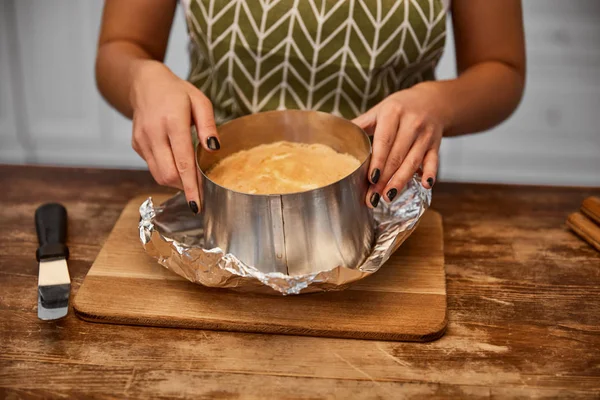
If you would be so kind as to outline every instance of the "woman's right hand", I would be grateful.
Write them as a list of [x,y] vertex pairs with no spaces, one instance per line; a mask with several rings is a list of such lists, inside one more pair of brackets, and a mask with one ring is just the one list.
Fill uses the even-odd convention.
[[144,60],[135,69],[130,98],[133,109],[133,124],[132,147],[146,162],[153,177],[159,184],[182,189],[192,211],[197,213],[201,204],[201,176],[197,170],[191,130],[192,123],[196,126],[199,142],[205,150],[209,152],[219,150],[220,146],[211,102],[203,93],[190,83],[176,76],[163,63]]

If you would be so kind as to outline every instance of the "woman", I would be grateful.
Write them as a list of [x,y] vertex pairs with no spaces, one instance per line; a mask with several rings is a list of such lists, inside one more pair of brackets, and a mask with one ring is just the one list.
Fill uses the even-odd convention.
[[[419,167],[423,172],[422,185],[430,189],[435,183],[442,137],[472,133],[488,129],[506,119],[517,107],[524,89],[525,60],[520,0],[183,0],[190,41],[191,70],[187,82],[178,78],[163,63],[177,0],[106,0],[96,63],[96,79],[100,92],[120,112],[133,119],[133,148],[146,162],[157,183],[183,189],[192,211],[197,214],[200,200],[199,178],[195,164],[193,135],[190,127],[195,126],[199,142],[206,151],[218,151],[220,146],[216,125],[228,119],[264,110],[294,108],[321,110],[350,119],[373,136],[373,154],[369,171],[370,187],[366,200],[368,207],[376,207],[381,197],[391,202]],[[459,78],[434,82],[434,70],[444,45],[446,12],[452,12]]]

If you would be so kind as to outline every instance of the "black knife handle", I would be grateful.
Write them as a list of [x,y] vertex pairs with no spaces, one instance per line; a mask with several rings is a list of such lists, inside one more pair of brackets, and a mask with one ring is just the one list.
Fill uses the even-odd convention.
[[36,252],[36,257],[38,261],[43,259],[58,258],[63,258],[67,259],[69,255],[69,251],[66,245],[67,223],[67,211],[61,204],[53,203],[48,203],[39,207],[35,213],[35,222],[38,239],[40,245]]

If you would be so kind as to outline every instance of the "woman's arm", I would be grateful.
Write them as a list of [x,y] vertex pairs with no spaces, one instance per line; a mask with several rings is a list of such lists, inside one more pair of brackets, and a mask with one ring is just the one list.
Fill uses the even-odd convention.
[[420,83],[409,89],[394,93],[364,114],[354,119],[355,123],[368,131],[374,132],[373,153],[369,175],[372,184],[366,200],[370,207],[376,206],[382,195],[390,202],[421,166],[423,170],[422,185],[430,189],[435,182],[439,160],[439,149],[442,137],[478,132],[490,128],[506,119],[516,108],[523,94],[525,71],[525,49],[520,0],[452,0],[452,14],[454,23],[458,78],[446,81]]
[[525,81],[525,51],[521,3],[517,0],[452,0],[452,11],[458,78],[453,80],[423,83],[422,86],[431,88],[447,107],[446,126],[443,135],[450,136],[477,132],[488,129],[502,122],[517,108],[523,93]]
[[130,94],[134,78],[139,74],[140,69],[156,63],[163,63],[177,2],[176,0],[106,0],[103,15],[96,61],[96,80],[99,90],[109,103],[127,117],[132,118],[133,111],[130,99]]
[[164,58],[177,0],[106,0],[100,36],[96,65],[96,79],[98,87],[105,99],[124,115],[133,119],[132,147],[146,162],[154,178],[158,183],[183,189],[192,211],[197,214],[200,203],[200,177],[197,171],[190,124],[195,124],[201,145],[207,151],[216,151],[220,147],[211,103],[201,92],[190,83],[175,76],[162,62]]

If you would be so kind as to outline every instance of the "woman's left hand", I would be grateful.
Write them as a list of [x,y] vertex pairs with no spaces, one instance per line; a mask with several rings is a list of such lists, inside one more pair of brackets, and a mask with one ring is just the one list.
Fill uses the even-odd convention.
[[422,184],[425,188],[431,188],[435,182],[439,159],[439,150],[443,133],[447,126],[446,107],[436,95],[435,87],[424,83],[408,89],[402,90],[391,95],[359,117],[355,118],[352,122],[364,129],[369,135],[373,135],[373,152],[368,174],[371,185],[368,191],[366,201],[369,207],[376,207],[382,195],[387,202],[392,201],[420,167],[423,171]]

